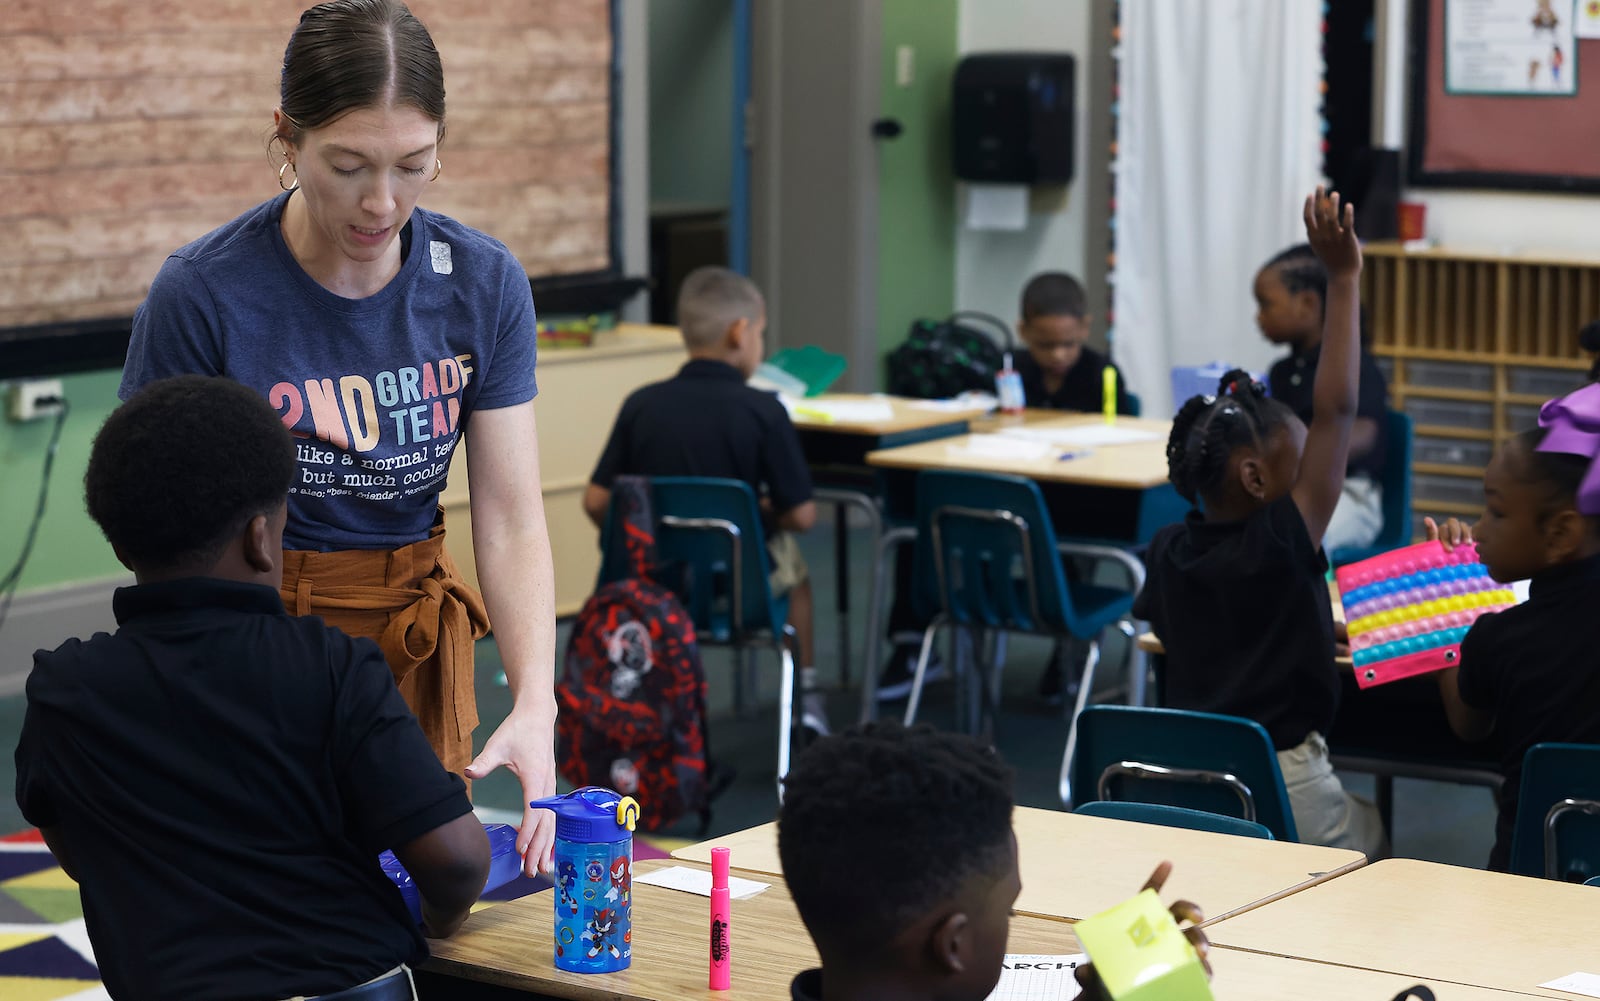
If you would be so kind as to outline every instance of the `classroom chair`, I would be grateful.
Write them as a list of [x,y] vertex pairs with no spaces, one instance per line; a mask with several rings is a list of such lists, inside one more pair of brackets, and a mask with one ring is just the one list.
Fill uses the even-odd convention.
[[1262,824],[1234,817],[1181,807],[1135,802],[1100,800],[1081,804],[1073,812],[1077,814],[1178,828],[1273,840],[1272,832]]
[[1410,544],[1412,537],[1412,481],[1413,421],[1404,412],[1390,410],[1385,417],[1386,443],[1385,457],[1381,477],[1383,526],[1371,546],[1339,548],[1329,554],[1330,563],[1337,566],[1359,561]]
[[1130,801],[1182,807],[1239,818],[1264,825],[1276,840],[1295,842],[1298,837],[1282,775],[1270,738],[1259,724],[1246,718],[1173,709],[1123,706],[1096,706],[1083,709],[1077,724],[1077,745],[1064,754],[1059,791],[1064,808],[1101,800]]
[[1600,887],[1600,874],[1585,881],[1584,885]]
[[999,700],[999,660],[986,655],[987,640],[1012,632],[1079,638],[1090,643],[1077,699],[1067,726],[1070,749],[1075,720],[1093,687],[1101,632],[1115,624],[1128,638],[1129,671],[1144,671],[1129,617],[1135,591],[1104,587],[1086,581],[1066,579],[1061,559],[1071,556],[1122,560],[1123,554],[1109,547],[1059,543],[1038,484],[1022,477],[983,473],[934,470],[920,472],[915,485],[916,530],[914,606],[930,623],[924,631],[905,716],[908,725],[915,720],[934,637],[944,627],[968,629],[973,637],[977,713],[968,720],[970,729],[987,729]]
[[[788,598],[771,595],[765,533],[754,492],[744,481],[704,477],[654,477],[650,482],[658,561],[664,569],[662,583],[677,592],[694,625],[699,644],[733,647],[737,675],[743,651],[766,648],[778,653],[780,669],[777,785],[780,803],[798,719],[795,713],[797,640],[794,629],[787,624]],[[602,545],[606,556],[600,575],[600,584],[628,576],[628,568],[611,555],[614,547]],[[608,514],[605,536],[609,540],[618,512],[615,504]]]
[[1600,745],[1561,743],[1540,743],[1529,749],[1524,758],[1512,846],[1510,872],[1578,883],[1600,875]]

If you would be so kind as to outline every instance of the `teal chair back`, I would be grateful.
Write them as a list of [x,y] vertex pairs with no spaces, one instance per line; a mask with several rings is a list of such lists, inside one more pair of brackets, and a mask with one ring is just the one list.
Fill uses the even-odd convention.
[[1099,800],[1119,800],[1180,807],[1254,821],[1266,827],[1276,840],[1295,842],[1298,836],[1276,754],[1266,731],[1256,722],[1239,717],[1172,709],[1119,706],[1090,706],[1078,716],[1076,752],[1069,764],[1071,790],[1076,805]]
[[1410,416],[1398,411],[1389,411],[1385,418],[1386,449],[1381,478],[1383,524],[1378,536],[1371,546],[1341,548],[1330,554],[1330,561],[1336,565],[1348,564],[1408,545],[1412,537],[1412,482],[1413,424]]
[[[740,644],[753,633],[780,634],[787,617],[787,598],[773,598],[768,581],[770,567],[757,500],[749,485],[740,480],[703,477],[654,477],[650,479],[652,510],[656,525],[656,546],[663,584],[677,592],[696,628],[700,641],[721,645]],[[614,547],[604,542],[600,584],[629,575]],[[614,530],[617,510],[614,505],[606,522],[606,541]]]
[[1585,885],[1600,887],[1600,876],[1595,876],[1585,881]]
[[1034,633],[1068,633],[1088,640],[1131,611],[1133,594],[1128,591],[1066,582],[1055,531],[1037,483],[1024,477],[950,471],[923,471],[916,480],[915,608],[925,621],[941,611],[956,625]]
[[1082,804],[1073,811],[1077,814],[1193,830],[1272,840],[1272,832],[1262,824],[1233,817],[1180,807],[1134,802],[1112,801],[1093,801]]
[[1510,870],[1515,873],[1580,883],[1600,875],[1600,745],[1560,743],[1540,743],[1529,749],[1524,758],[1512,846]]

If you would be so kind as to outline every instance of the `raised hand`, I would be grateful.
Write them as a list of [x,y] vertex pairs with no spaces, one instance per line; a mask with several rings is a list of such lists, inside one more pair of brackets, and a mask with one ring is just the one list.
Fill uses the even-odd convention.
[[1319,185],[1313,194],[1306,199],[1303,212],[1308,241],[1331,277],[1352,276],[1359,274],[1362,266],[1362,254],[1354,228],[1354,210],[1351,204],[1342,204],[1338,192],[1327,192]]

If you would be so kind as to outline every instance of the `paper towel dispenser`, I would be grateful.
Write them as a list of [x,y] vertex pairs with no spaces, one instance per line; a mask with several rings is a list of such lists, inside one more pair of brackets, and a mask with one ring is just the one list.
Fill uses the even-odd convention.
[[955,175],[965,181],[1010,184],[1065,184],[1073,178],[1073,112],[1075,101],[1075,59],[1067,53],[997,52],[968,55],[959,61],[954,77],[952,130]]

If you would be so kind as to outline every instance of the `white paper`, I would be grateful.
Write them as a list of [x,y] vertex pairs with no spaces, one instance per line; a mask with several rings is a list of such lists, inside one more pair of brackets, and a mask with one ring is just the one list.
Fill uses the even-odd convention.
[[1047,428],[1024,426],[1003,429],[1000,433],[1006,436],[1053,446],[1093,447],[1098,446],[1112,446],[1142,442],[1163,440],[1166,436],[1157,432],[1105,423],[1086,423],[1062,428]]
[[1074,977],[1074,968],[1089,961],[1085,954],[1056,955],[1006,954],[1000,980],[986,1001],[1069,1001],[1079,995],[1080,989]]
[[1600,4],[1590,0],[1577,0],[1575,22],[1576,34],[1577,38],[1600,38]]
[[1057,450],[1048,441],[1038,441],[999,434],[974,434],[946,446],[947,454],[974,456],[997,459],[1034,460],[1053,456]]
[[986,184],[967,183],[965,225],[971,230],[1021,231],[1026,228],[1028,216],[1028,188],[1023,185]]
[[1600,974],[1577,972],[1549,982],[1538,985],[1544,988],[1582,995],[1591,997],[1600,998]]
[[[710,897],[712,872],[680,866],[672,866],[643,875],[636,875],[633,881],[697,894]],[[730,899],[744,899],[760,893],[771,885],[758,881],[729,876]]]
[[907,400],[904,404],[908,409],[946,413],[978,413],[993,409],[994,404],[992,400],[986,405],[980,400],[954,398],[942,400]]
[[829,424],[834,423],[867,423],[891,421],[894,416],[893,406],[885,400],[847,400],[797,399],[779,396],[794,421]]
[[1445,85],[1448,94],[1533,95],[1573,95],[1577,90],[1575,16],[1581,6],[1554,0],[1445,0]]

